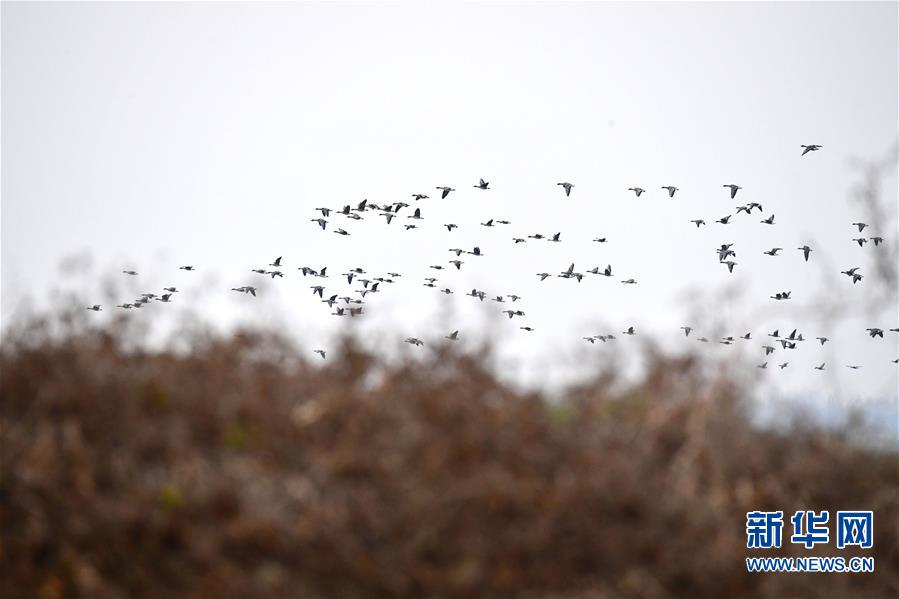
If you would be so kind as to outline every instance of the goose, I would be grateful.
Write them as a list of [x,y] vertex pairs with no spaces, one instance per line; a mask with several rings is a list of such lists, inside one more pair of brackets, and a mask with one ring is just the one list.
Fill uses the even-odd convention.
[[557,186],[562,186],[564,189],[566,197],[570,196],[571,189],[575,186],[574,185],[570,183],[566,182],[560,182],[562,183],[557,183]]
[[486,254],[483,254],[478,246],[475,246],[472,251],[468,252],[467,253],[471,255],[478,256],[483,256]]
[[423,283],[423,286],[431,288],[436,288],[436,285],[433,283],[435,282],[426,282],[428,283]]
[[402,274],[393,272],[388,272],[387,275],[394,278],[398,278],[402,276]]
[[770,256],[777,256],[778,252],[782,250],[783,249],[779,247],[775,247],[770,250],[764,251],[763,253]]
[[629,326],[622,334],[628,335],[632,336],[635,335],[635,330],[633,326]]
[[323,298],[323,294],[324,288],[323,286],[310,286],[313,295],[318,294],[320,298]]
[[446,295],[453,294],[453,292],[452,290],[448,288],[445,288],[441,290],[441,293],[443,293]]
[[496,220],[497,225],[498,224],[505,225],[511,224],[510,221],[504,220]]
[[760,222],[764,224],[773,225],[774,223],[775,216],[776,215],[772,214],[766,219],[764,219],[760,221]]
[[325,230],[328,221],[323,218],[317,218],[315,219],[310,219],[311,222],[316,222],[320,226],[322,230]]
[[808,245],[805,245],[800,247],[799,246],[798,250],[803,252],[804,258],[806,262],[808,261],[809,257],[809,255],[812,250]]
[[476,290],[474,287],[467,295],[473,297],[475,297],[479,299],[483,302],[486,296],[485,292]]
[[184,266],[180,266],[179,269],[181,270],[190,271],[194,271],[195,269],[195,267],[191,265],[186,265]]
[[695,219],[690,221],[690,222],[695,224],[698,229],[701,225],[706,225],[706,222],[702,219]]
[[767,367],[768,362],[764,362],[764,363],[757,365],[757,368],[762,369],[766,369]]
[[776,339],[780,337],[779,333],[779,329],[775,329],[773,332],[768,334],[768,336]]
[[537,273],[537,276],[539,276],[542,283],[545,279],[551,276],[550,273],[542,272],[544,273]]
[[461,266],[464,262],[460,260],[452,260],[448,263],[453,264],[459,271],[461,268]]
[[264,269],[251,269],[251,272],[259,274],[266,275],[268,274],[268,271]]
[[826,337],[816,337],[817,340],[819,340],[821,346],[822,345],[823,346],[828,340],[828,338]]
[[814,369],[816,370],[823,371],[825,368],[825,364],[823,361],[819,366],[815,366]]
[[362,212],[367,208],[367,199],[363,199],[357,206],[357,207],[353,209],[353,211]]
[[689,336],[690,332],[694,329],[692,327],[688,326],[681,326],[680,329],[684,331],[685,335],[685,336]]
[[452,248],[447,251],[454,252],[458,258],[461,254],[465,252],[463,249],[457,248]]
[[180,291],[175,287],[165,287],[164,290],[170,293],[177,293]]
[[595,344],[596,338],[591,336],[589,337],[581,337],[586,341],[592,343],[590,344]]
[[439,186],[434,189],[442,190],[441,199],[445,199],[448,195],[450,192],[455,191],[455,189],[447,186]]
[[321,349],[315,349],[314,352],[315,353],[320,355],[322,359],[326,359],[326,351]]
[[326,273],[327,267],[323,267],[318,274],[313,272],[314,276],[316,276],[320,278],[328,278],[327,274]]
[[412,196],[416,202],[417,201],[424,199],[429,199],[429,196],[424,194],[412,194]]
[[505,310],[502,312],[508,314],[510,320],[514,316],[524,316],[525,314],[523,311],[519,310]]
[[871,240],[874,243],[875,247],[879,246],[883,241],[882,237],[876,236],[878,237],[872,237]]
[[411,219],[421,220],[422,219],[421,215],[421,211],[420,208],[416,208],[413,215],[405,217]]
[[521,299],[521,297],[514,294],[507,294],[506,297],[511,299],[511,300],[513,303],[520,299]]
[[345,316],[345,309],[343,308],[338,307],[335,311],[336,312],[332,312],[331,315],[340,317],[341,316]]
[[273,280],[276,276],[282,278],[283,278],[283,272],[282,272],[278,270],[273,270],[275,271],[271,271],[268,273],[271,277]]
[[492,301],[500,303],[505,303],[503,296],[499,295],[494,298],[492,298]]
[[857,226],[859,234],[860,233],[861,233],[865,227],[866,228],[868,226],[867,223],[859,222],[853,222],[852,225]]
[[633,284],[637,284],[637,282],[635,279],[631,278],[630,279],[624,280],[621,281],[622,284],[633,285]]
[[442,225],[447,228],[448,232],[452,232],[452,230],[458,228],[458,225],[457,225],[453,223],[450,223]]
[[331,209],[327,207],[317,207],[319,208],[315,208],[315,210],[320,211],[323,217],[327,218],[330,215]]
[[276,268],[281,266],[281,263],[282,257],[280,256],[274,260],[273,263],[269,264],[269,266],[271,266],[276,267]]
[[729,260],[721,262],[722,264],[726,264],[731,274],[733,271],[734,266],[738,264],[734,261]]
[[774,352],[776,348],[772,346],[768,345],[763,345],[765,346],[762,346],[765,351],[765,355],[768,355]]
[[460,331],[456,330],[451,333],[450,334],[445,336],[446,339],[453,341],[457,341],[458,339],[458,334],[459,332]]
[[166,293],[168,294],[164,294],[160,297],[154,298],[156,302],[157,301],[168,303],[171,301],[171,293]]
[[864,238],[853,238],[852,241],[854,241],[858,243],[859,247],[863,247],[864,244],[868,242],[868,239]]
[[250,294],[256,297],[256,293],[257,289],[252,286],[244,286],[237,288],[233,288],[231,289],[239,292],[246,293]]
[[627,189],[634,192],[636,197],[639,198],[641,194],[645,192],[646,191],[642,188],[638,187],[631,187]]
[[115,306],[121,308],[126,309],[131,309],[133,306],[133,304],[129,303],[125,303],[123,304],[117,305]]
[[491,219],[484,223],[479,223],[483,226],[488,227],[492,227],[494,226],[493,221],[493,219]]
[[859,269],[859,267],[853,267],[849,269],[844,271],[841,271],[841,274],[844,274],[850,277],[854,276]]
[[737,206],[736,209],[736,214],[738,214],[741,212],[745,212],[749,215],[751,208],[747,205],[743,206]]
[[609,277],[613,276],[612,271],[611,265],[607,265],[607,266],[601,274],[603,276]]
[[386,218],[386,223],[389,225],[395,217],[396,215],[392,213],[384,213],[380,215]]
[[789,364],[789,362],[785,362],[781,364],[780,363],[779,368],[782,370],[786,368]]
[[741,336],[742,339],[746,340],[750,340],[751,338],[751,332],[747,332],[746,334]]
[[329,308],[334,306],[333,305],[337,302],[338,297],[336,293],[327,299],[323,299],[322,302],[328,304]]
[[135,276],[139,274],[135,271],[131,270],[123,270],[122,273],[125,274],[132,276]]
[[861,366],[857,365],[846,365],[846,367],[855,370],[857,370],[861,368]]
[[801,333],[797,335],[797,329],[794,329],[787,338],[788,340],[793,341],[802,341],[804,340]]
[[794,349],[797,347],[796,346],[795,342],[791,342],[785,339],[780,339],[782,340],[778,340],[782,345],[783,350],[784,349]]
[[513,242],[516,244],[520,243],[524,243],[527,241],[523,238],[513,238]]
[[342,276],[346,276],[347,278],[347,284],[352,284],[352,281],[356,273],[350,272],[347,273],[342,273]]
[[763,208],[761,204],[756,202],[750,202],[748,206],[750,210],[750,213],[753,208],[757,208],[759,212],[763,212]]
[[787,300],[791,299],[790,295],[792,291],[786,291],[784,292],[778,292],[774,295],[772,296],[768,296],[772,299],[779,300]]
[[810,152],[821,150],[822,146],[817,144],[811,144],[809,145],[801,145],[802,150],[801,157]]
[[522,326],[518,328],[520,329],[529,332],[534,332],[532,331],[536,330],[529,326]]
[[726,216],[721,218],[715,221],[718,223],[723,224],[729,224],[730,219],[733,215],[728,215]]
[[708,338],[707,338],[703,336],[703,337],[696,338],[698,342],[708,343],[709,342]]
[[484,190],[489,189],[489,182],[487,182],[482,178],[481,177],[478,184],[473,186],[474,187]]
[[101,305],[96,305],[96,304],[85,308],[88,310],[97,312],[102,311]]
[[669,197],[672,198],[674,197],[676,191],[678,191],[678,188],[673,186],[662,186],[661,189],[667,190]]
[[316,271],[310,267],[306,266],[302,266],[304,267],[299,267],[298,270],[302,271],[302,273],[304,277],[309,274],[315,275]]
[[[418,227],[416,225],[412,224],[408,224],[404,225],[405,230],[410,230],[415,229]],[[412,217],[407,217],[410,218]]]
[[444,267],[441,265],[431,265],[429,268],[437,270],[443,270]]
[[549,241],[554,242],[559,242],[561,241],[560,237],[561,233],[559,232],[558,232],[552,236],[549,240]]
[[878,336],[883,339],[884,333],[883,329],[878,328],[867,328],[866,330],[871,338],[874,338]]
[[735,198],[736,195],[738,190],[742,189],[743,188],[739,186],[734,184],[726,184],[722,186],[725,188],[729,188],[730,190],[730,195],[731,199]]
[[425,344],[420,339],[413,337],[409,337],[405,339],[405,342],[416,346],[422,346]]
[[538,240],[546,238],[544,236],[544,235],[537,233],[538,234],[530,235],[529,234],[528,238]]
[[591,241],[595,242],[600,243],[605,243],[607,242],[607,238],[603,237],[599,238],[595,238]]

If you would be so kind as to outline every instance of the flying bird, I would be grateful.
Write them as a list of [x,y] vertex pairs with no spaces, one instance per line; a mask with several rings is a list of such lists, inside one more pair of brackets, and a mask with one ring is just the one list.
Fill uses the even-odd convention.
[[821,145],[813,144],[809,145],[801,145],[802,150],[801,156],[803,156],[809,152],[818,151],[823,147]]
[[638,187],[631,187],[627,189],[634,192],[637,198],[639,198],[641,194],[645,192],[646,191],[642,188]]
[[445,199],[448,195],[450,192],[455,191],[455,189],[447,186],[440,186],[435,188],[442,191],[441,199]]
[[570,183],[566,182],[561,182],[563,183],[557,183],[558,186],[562,186],[564,189],[566,197],[571,195],[570,194],[571,190],[574,185]]
[[478,184],[473,186],[475,187],[484,190],[489,189],[489,182],[487,182],[482,178],[481,177]]
[[679,188],[672,186],[662,186],[661,189],[667,190],[668,194],[670,198],[674,198],[675,192],[679,190]]
[[730,189],[730,195],[731,199],[735,198],[736,195],[738,190],[743,189],[739,186],[734,184],[726,184],[722,186]]
[[804,258],[806,262],[808,261],[809,257],[809,255],[812,250],[808,245],[805,245],[800,247],[799,246],[798,250],[803,252]]

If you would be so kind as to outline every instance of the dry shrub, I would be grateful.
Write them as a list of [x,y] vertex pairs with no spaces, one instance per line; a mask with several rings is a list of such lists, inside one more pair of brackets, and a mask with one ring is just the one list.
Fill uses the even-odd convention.
[[[899,588],[896,570],[899,488],[896,455],[862,448],[833,435],[806,429],[785,434],[753,428],[745,414],[744,393],[722,373],[706,374],[694,358],[654,357],[642,383],[621,387],[608,372],[554,400],[509,389],[484,367],[485,355],[465,355],[448,346],[422,349],[423,359],[390,365],[348,341],[326,361],[309,360],[278,336],[244,332],[225,339],[197,334],[185,352],[144,350],[120,324],[104,330],[43,322],[7,334],[1,357],[0,573],[3,597],[100,597],[517,596],[540,597],[895,596]],[[875,574],[748,574],[745,568],[745,513],[765,509],[875,509]],[[828,547],[810,552],[786,543],[783,549],[755,555],[872,554]]]

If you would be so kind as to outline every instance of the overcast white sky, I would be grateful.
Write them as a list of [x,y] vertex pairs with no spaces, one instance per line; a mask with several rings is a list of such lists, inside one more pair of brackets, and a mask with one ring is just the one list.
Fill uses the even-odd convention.
[[[368,303],[366,320],[354,323],[371,343],[390,348],[410,334],[430,341],[458,328],[468,344],[492,334],[510,371],[528,381],[557,380],[636,341],[619,336],[617,345],[589,346],[581,336],[623,330],[630,324],[672,348],[689,344],[677,327],[691,323],[707,336],[752,332],[757,339],[732,348],[711,344],[702,350],[739,361],[791,394],[847,394],[858,398],[896,396],[897,336],[870,340],[865,326],[897,327],[896,310],[847,322],[831,332],[832,344],[772,355],[768,366],[789,360],[788,370],[756,371],[767,332],[799,327],[808,339],[820,334],[821,325],[796,311],[822,293],[862,298],[872,277],[870,244],[860,249],[851,242],[859,210],[847,197],[857,178],[851,159],[883,157],[897,137],[897,3],[570,3],[260,4],[2,3],[2,322],[7,326],[24,306],[42,305],[52,289],[76,289],[85,303],[104,302],[103,320],[137,293],[178,285],[177,303],[129,313],[164,328],[168,316],[189,305],[219,326],[260,321],[292,332],[309,347],[329,347],[342,321],[315,299],[295,267],[328,265],[335,293],[348,289],[335,275],[357,265],[374,275],[393,270],[406,275]],[[342,238],[309,222],[316,206],[408,201],[415,192],[428,193],[419,230],[403,231],[407,210],[391,225],[372,212],[356,222],[330,218],[352,234]],[[525,319],[492,318],[503,306],[462,296],[472,288],[521,295]],[[536,272],[560,272],[573,260],[580,271],[612,263],[616,277],[537,282]],[[747,201],[759,201],[778,223],[771,228],[741,213],[727,227],[713,222]],[[448,265],[449,248],[475,245],[488,255],[466,258],[461,272],[429,271],[430,264]],[[871,227],[896,244],[896,176],[883,187],[892,220]],[[855,287],[840,275],[834,288],[820,277],[825,261],[833,272],[859,265],[868,278]],[[288,278],[267,284],[248,269],[264,266],[283,254]],[[739,263],[732,276],[717,262],[714,247],[732,241]],[[535,241],[513,247],[511,237],[562,231],[562,244]],[[457,293],[450,299],[420,284],[431,273]],[[101,284],[112,275],[123,292],[110,303]],[[775,305],[768,295],[790,288],[794,305]],[[262,290],[255,300],[228,289],[254,283]],[[488,230],[477,224],[493,216],[513,224]],[[824,150],[800,158],[800,144],[822,143]],[[807,265],[796,248],[806,242],[816,249]],[[80,275],[61,276],[60,265],[67,257]],[[726,182],[743,186],[735,202],[722,187]],[[458,191],[441,201],[436,185],[452,185]],[[671,184],[682,189],[672,201],[658,187]],[[823,360],[835,373],[828,377],[811,369]],[[575,183],[571,198],[564,198],[558,181]],[[711,294],[698,304],[687,300],[692,290]],[[773,245],[785,248],[778,259],[761,254]],[[481,176],[492,183],[489,192],[472,188]],[[648,189],[638,201],[626,190],[633,185]],[[134,268],[141,276],[125,280],[122,268]],[[696,231],[692,218],[704,218],[710,225]],[[185,263],[197,265],[196,274],[176,270]],[[452,234],[439,226],[447,221],[460,224]]]

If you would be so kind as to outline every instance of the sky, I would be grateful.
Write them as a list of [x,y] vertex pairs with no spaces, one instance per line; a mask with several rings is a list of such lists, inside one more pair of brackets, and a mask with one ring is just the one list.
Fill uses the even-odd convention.
[[[222,331],[239,324],[264,324],[296,337],[309,350],[333,347],[337,334],[350,329],[386,353],[426,351],[452,329],[472,348],[486,339],[494,342],[499,367],[524,384],[553,384],[619,358],[649,337],[671,351],[699,350],[761,380],[765,389],[798,397],[837,397],[850,402],[897,397],[896,333],[870,340],[865,327],[898,327],[895,304],[882,312],[856,314],[829,328],[808,308],[824,295],[857,307],[878,283],[872,262],[873,251],[896,252],[896,177],[894,168],[882,182],[886,217],[865,231],[888,242],[881,249],[851,241],[859,235],[850,223],[865,216],[850,196],[861,175],[854,161],[882,159],[897,143],[897,3],[2,3],[2,302],[3,327],[67,290],[86,304],[102,303],[101,323],[117,314],[114,305],[175,284],[181,291],[171,305],[156,304],[127,315],[168,331],[177,317],[195,313]],[[366,315],[353,321],[332,316],[296,269],[328,266],[327,291],[341,294],[361,287],[336,276],[356,266],[373,276],[403,273],[394,285],[366,298]],[[367,212],[362,222],[333,216],[324,232],[313,221],[316,207],[354,205],[362,200],[412,203],[391,224]],[[796,351],[779,350],[758,371],[767,332],[797,328],[809,339]],[[536,274],[612,264],[615,276],[540,282]],[[516,293],[525,316],[509,320],[501,305],[464,296],[473,287],[492,295]],[[283,255],[285,278],[271,281],[250,272]],[[713,252],[722,243],[734,243],[738,263],[731,275]],[[486,255],[464,255],[461,271],[449,266],[449,249],[480,247]],[[713,222],[750,201],[760,202],[765,211],[734,215],[729,226]],[[511,241],[534,233],[562,233],[562,243],[530,240],[518,246]],[[838,271],[858,265],[866,277],[858,286]],[[592,345],[581,339],[594,334],[615,333],[616,342]],[[753,333],[732,347],[716,343],[720,336]],[[407,232],[403,227],[415,206],[425,218]],[[230,289],[248,284],[260,289],[258,298]],[[425,349],[401,344],[408,335],[426,340]],[[452,297],[421,285],[429,275]],[[735,182],[743,188],[733,201],[722,185]],[[776,291],[793,290],[789,303],[769,299]],[[800,144],[822,144],[821,151],[801,156]],[[491,218],[512,222],[492,229],[479,225]],[[821,348],[813,338],[825,331],[832,341]],[[781,257],[764,256],[762,250],[783,246]],[[457,189],[443,201],[435,186]],[[491,182],[489,190],[474,189],[479,177]],[[813,248],[808,264],[796,247]],[[570,198],[555,183],[574,184]],[[673,200],[659,187],[680,188]],[[774,212],[774,227],[758,222]],[[633,324],[634,339],[619,334]]]

